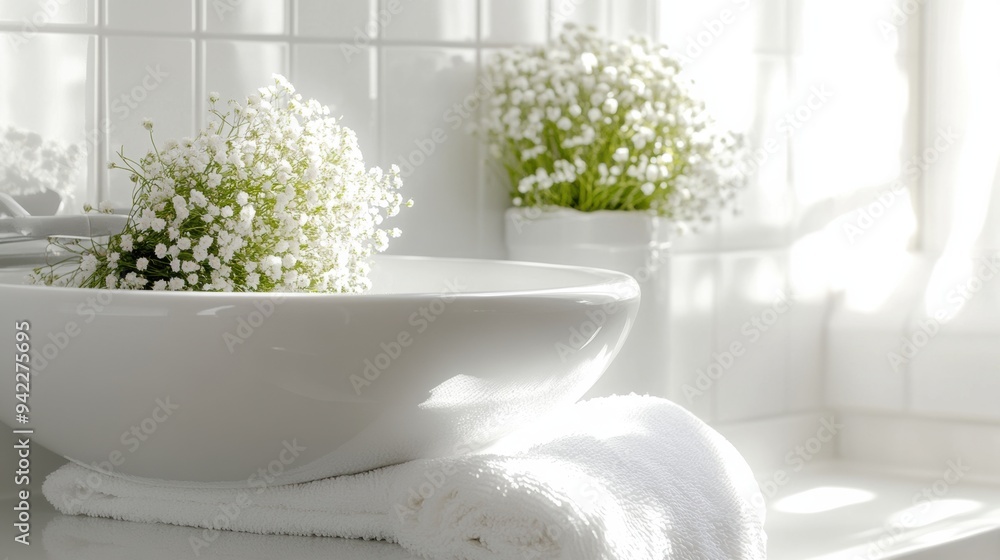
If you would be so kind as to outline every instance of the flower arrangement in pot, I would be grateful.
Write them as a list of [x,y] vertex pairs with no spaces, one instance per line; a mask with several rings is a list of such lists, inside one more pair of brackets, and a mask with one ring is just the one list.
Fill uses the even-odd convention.
[[506,216],[506,240],[509,258],[613,268],[634,275],[643,287],[643,308],[630,340],[611,368],[631,370],[618,376],[609,373],[593,393],[646,389],[653,393],[665,394],[665,386],[643,385],[651,365],[665,363],[662,356],[651,356],[652,348],[665,348],[668,287],[667,263],[670,238],[711,222],[747,183],[741,167],[745,153],[741,136],[720,128],[696,96],[678,61],[667,48],[642,37],[611,41],[592,30],[570,26],[549,46],[499,52],[488,67],[487,81],[494,85],[480,125],[492,159],[507,177],[512,205]]
[[[370,255],[386,250],[390,238],[401,235],[397,228],[384,228],[382,222],[406,205],[398,191],[402,183],[395,165],[387,173],[378,168],[366,168],[354,131],[341,125],[317,100],[305,100],[283,76],[274,75],[274,81],[241,103],[231,99],[226,110],[217,107],[218,95],[210,95],[212,121],[194,137],[157,144],[139,161],[120,154],[120,162],[109,163],[109,168],[130,173],[135,189],[123,231],[108,238],[59,242],[64,258],[35,270],[28,279],[36,283],[76,287],[179,291],[329,292],[358,293],[369,290]],[[147,119],[144,123],[152,141],[153,123]],[[111,213],[111,206],[103,203],[97,211]]]
[[80,178],[80,165],[86,153],[79,144],[67,144],[44,138],[37,133],[8,125],[5,130],[0,130],[0,191],[13,196],[18,203],[35,215],[49,215],[68,210],[74,201]]

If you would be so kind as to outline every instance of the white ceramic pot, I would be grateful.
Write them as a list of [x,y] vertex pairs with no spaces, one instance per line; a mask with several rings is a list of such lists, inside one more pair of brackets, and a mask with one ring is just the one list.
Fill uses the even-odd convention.
[[638,281],[641,289],[641,301],[638,316],[627,341],[600,381],[589,391],[588,396],[601,396],[611,394],[646,393],[663,397],[668,397],[669,320],[670,306],[669,262],[670,224],[663,218],[639,212],[609,211],[585,212],[564,208],[545,209],[529,208],[510,208],[506,214],[505,229],[508,257],[513,260],[575,265],[609,269],[629,274]]

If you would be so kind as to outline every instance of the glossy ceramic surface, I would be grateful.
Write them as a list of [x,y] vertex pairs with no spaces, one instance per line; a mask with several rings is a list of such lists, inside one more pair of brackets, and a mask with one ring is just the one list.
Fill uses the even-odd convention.
[[0,323],[8,343],[0,344],[0,361],[13,365],[15,322],[30,322],[32,366],[28,425],[16,424],[14,391],[0,391],[0,420],[10,426],[34,428],[34,441],[77,462],[132,477],[234,486],[296,482],[356,472],[426,456],[445,455],[481,446],[560,404],[575,401],[595,383],[623,343],[637,310],[640,292],[633,278],[603,270],[492,261],[406,257],[377,258],[372,275],[375,291],[366,295],[165,293],[68,289],[16,285],[22,274],[8,269],[0,279]]

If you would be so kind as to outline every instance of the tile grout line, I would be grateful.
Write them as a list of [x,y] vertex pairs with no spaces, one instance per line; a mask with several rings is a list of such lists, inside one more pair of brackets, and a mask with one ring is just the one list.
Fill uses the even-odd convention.
[[[373,28],[375,32],[369,47],[374,54],[375,68],[370,70],[374,75],[374,80],[376,101],[374,109],[375,127],[377,138],[377,161],[381,164],[388,162],[387,135],[384,129],[385,125],[386,102],[384,92],[385,78],[384,74],[386,64],[384,47],[382,41],[383,30],[375,16]],[[376,16],[381,6],[380,0],[370,0],[370,6],[374,7]]]
[[[480,255],[485,253],[488,235],[487,189],[485,173],[485,154],[483,150],[483,141],[481,137],[476,139],[477,161],[477,203],[478,225],[477,247]],[[477,84],[482,82],[483,78],[482,52],[483,36],[482,22],[483,16],[483,0],[477,0],[475,4],[476,42],[475,52],[476,80]],[[482,104],[478,103],[475,113],[477,119],[481,116]]]
[[105,26],[104,2],[95,2],[95,14],[97,21],[96,49],[97,63],[95,70],[97,78],[96,138],[97,180],[96,191],[98,203],[110,199],[110,189],[107,165],[109,140],[108,136],[110,132],[109,127],[104,125],[108,121],[107,112],[108,101],[107,82],[108,75],[107,68],[107,39],[104,33]]
[[285,58],[285,63],[286,67],[284,73],[286,77],[291,75],[294,67],[296,56],[296,50],[290,39],[295,36],[297,30],[298,0],[288,0],[286,3],[286,17],[285,34],[286,40],[284,44],[286,49]]
[[196,130],[201,128],[205,125],[204,108],[205,99],[207,95],[206,46],[205,42],[201,37],[202,30],[207,26],[205,15],[206,7],[203,0],[197,0],[195,4],[194,23],[194,55],[193,66],[194,72],[193,79],[194,109],[195,115],[193,124]]

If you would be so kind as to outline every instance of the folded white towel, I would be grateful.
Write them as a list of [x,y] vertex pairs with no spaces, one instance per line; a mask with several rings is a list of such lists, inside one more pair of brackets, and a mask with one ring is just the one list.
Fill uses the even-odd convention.
[[[510,436],[485,452],[463,456],[415,461],[364,473],[262,490],[224,490],[161,488],[103,475],[90,499],[75,500],[76,488],[92,471],[76,465],[66,465],[48,477],[43,486],[44,495],[63,513],[204,527],[204,546],[211,546],[212,527],[256,533],[332,536],[393,541],[418,555],[436,559],[500,560],[510,558],[632,560],[737,560],[766,558],[762,502],[750,469],[735,449],[722,437],[684,409],[665,400],[633,395],[596,399],[568,407],[539,424]],[[192,547],[201,546],[193,536]]]
[[225,531],[220,531],[209,547],[194,551],[192,543],[203,537],[200,529],[155,523],[136,523],[78,516],[58,515],[43,526],[41,542],[47,560],[171,560],[188,559],[209,560],[271,560],[280,559],[309,560],[421,560],[397,545],[380,541],[277,535],[264,535]]

